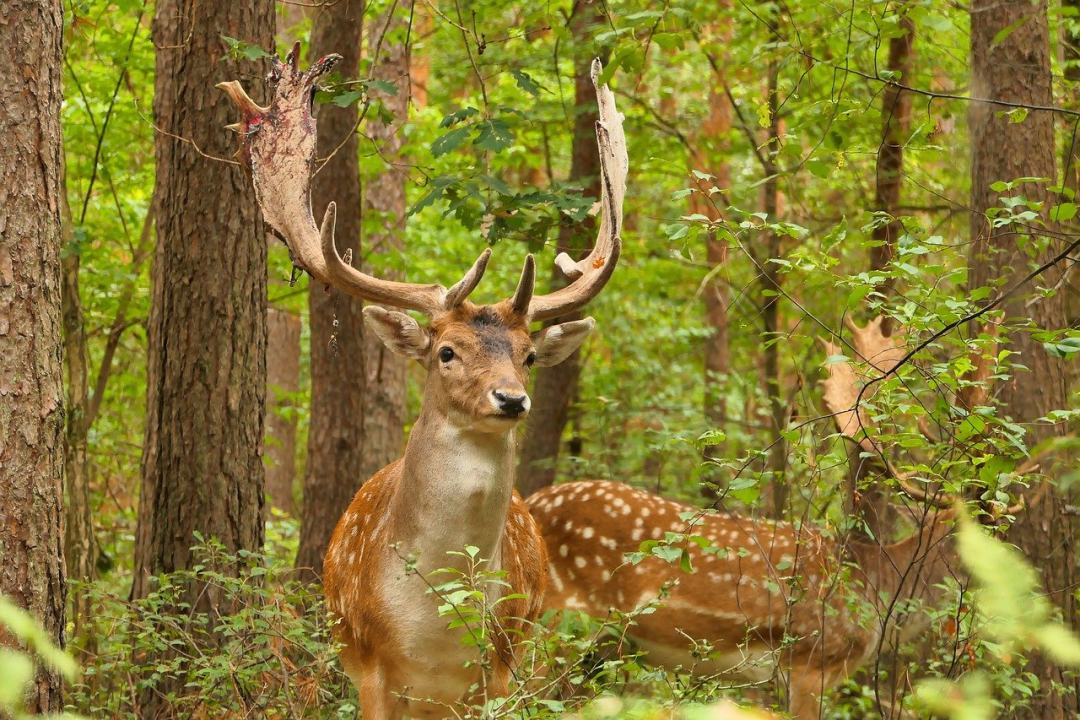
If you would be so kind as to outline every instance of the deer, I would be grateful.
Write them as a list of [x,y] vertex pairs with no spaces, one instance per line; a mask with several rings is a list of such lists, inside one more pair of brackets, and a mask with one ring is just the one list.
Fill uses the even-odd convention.
[[[899,542],[885,543],[864,538],[831,536],[807,523],[797,524],[702,509],[613,481],[579,481],[550,486],[528,497],[526,503],[542,531],[549,553],[549,586],[544,607],[553,610],[579,610],[602,618],[613,610],[632,615],[628,635],[644,651],[644,661],[666,668],[681,668],[697,675],[730,674],[763,683],[777,676],[786,684],[789,712],[800,720],[819,720],[825,693],[860,668],[887,639],[908,638],[920,625],[904,612],[906,606],[940,597],[939,583],[947,577],[964,578],[949,540],[956,498],[928,491],[895,468],[874,436],[871,420],[859,405],[860,381],[893,370],[905,355],[903,331],[884,336],[880,317],[861,327],[851,322],[853,348],[865,371],[848,362],[827,362],[823,396],[840,436],[856,445],[861,455],[876,461],[913,503],[907,506],[917,529]],[[694,572],[646,551],[641,558],[642,543],[666,541],[681,549]],[[715,650],[704,660],[695,641],[705,641]],[[826,353],[835,361],[840,347],[825,340]],[[1016,471],[1021,475],[1038,467],[1029,461]],[[1012,515],[1022,509],[1019,504],[1004,511]]]
[[[591,316],[529,332],[533,323],[554,320],[583,307],[607,285],[619,258],[628,157],[622,123],[611,89],[599,82],[602,65],[597,59],[591,69],[600,114],[596,129],[602,180],[597,241],[580,262],[561,252],[555,261],[569,283],[548,294],[535,294],[535,259],[528,254],[513,295],[496,303],[482,306],[467,299],[484,275],[492,250],[485,249],[459,282],[449,288],[377,278],[353,267],[334,246],[335,204],[330,202],[318,228],[311,210],[310,183],[315,162],[315,120],[311,111],[318,81],[341,57],[327,54],[301,72],[298,42],[283,62],[274,56],[269,74],[271,105],[258,106],[235,80],[219,85],[240,112],[241,121],[228,127],[240,134],[239,156],[250,171],[262,217],[288,247],[294,262],[316,281],[369,303],[363,310],[365,325],[392,351],[418,361],[427,371],[421,408],[401,457],[364,481],[335,527],[325,558],[323,583],[328,608],[339,620],[335,630],[345,672],[358,690],[363,717],[370,720],[457,715],[480,684],[490,696],[506,695],[515,665],[517,639],[540,612],[547,581],[547,551],[538,527],[514,487],[516,461],[515,428],[528,416],[531,402],[526,387],[531,367],[557,365],[578,348],[596,325]],[[463,570],[462,549],[473,546],[492,572],[504,573],[505,583],[487,583],[483,591],[492,598],[500,632],[493,636],[495,658],[487,670],[463,639],[464,628],[450,629],[429,576],[444,568]],[[404,311],[416,311],[430,318],[425,327]]]
[[[879,644],[884,627],[878,619],[895,612],[897,597],[924,598],[932,596],[934,583],[952,572],[946,537],[951,530],[949,512],[929,514],[922,530],[899,542],[886,545],[849,539],[844,543],[808,526],[700,509],[614,481],[583,480],[550,486],[526,498],[548,546],[549,584],[544,607],[550,610],[577,610],[602,618],[613,610],[633,617],[627,634],[644,652],[644,661],[664,668],[687,670],[698,676],[728,674],[763,684],[778,674],[787,684],[789,711],[798,720],[818,720],[823,694],[862,666]],[[647,541],[671,540],[687,554],[693,572],[683,572],[680,565],[647,553],[637,564],[626,559]],[[858,612],[848,591],[852,585],[872,613]],[[713,647],[707,659],[700,658],[699,640]]]

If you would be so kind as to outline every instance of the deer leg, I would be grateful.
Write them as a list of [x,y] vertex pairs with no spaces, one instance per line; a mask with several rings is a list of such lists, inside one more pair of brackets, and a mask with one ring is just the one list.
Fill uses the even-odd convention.
[[819,720],[822,716],[824,696],[831,688],[850,675],[851,668],[846,658],[823,659],[818,655],[814,655],[803,663],[792,667],[789,686],[789,713],[798,720]]
[[347,662],[345,670],[359,690],[359,693],[363,720],[400,720],[404,714],[405,702],[395,694],[383,668],[379,664],[355,665],[350,666]]

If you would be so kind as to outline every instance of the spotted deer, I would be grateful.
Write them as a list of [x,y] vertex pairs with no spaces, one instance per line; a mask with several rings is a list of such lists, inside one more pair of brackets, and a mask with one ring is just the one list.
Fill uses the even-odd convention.
[[[459,282],[451,287],[383,280],[356,269],[339,255],[334,243],[335,203],[328,205],[320,228],[316,226],[310,206],[310,183],[315,155],[315,121],[311,112],[317,81],[337,63],[338,55],[324,56],[303,73],[298,68],[298,45],[284,62],[272,59],[270,107],[259,107],[235,81],[220,85],[240,111],[241,156],[250,170],[263,217],[288,246],[295,263],[320,283],[398,311],[369,304],[363,311],[366,325],[393,351],[417,360],[427,371],[422,406],[402,456],[363,483],[333,532],[324,563],[324,585],[329,608],[338,616],[343,667],[359,691],[364,720],[454,715],[481,681],[489,695],[505,694],[516,659],[514,640],[540,610],[547,579],[546,551],[539,529],[514,489],[515,428],[530,412],[526,384],[531,366],[558,365],[580,345],[595,325],[592,318],[556,324],[530,334],[530,323],[556,318],[583,307],[605,287],[619,258],[623,200],[628,163],[624,135],[612,92],[597,81],[602,68],[597,60],[592,68],[599,106],[597,133],[602,175],[601,219],[597,241],[587,257],[577,263],[562,253],[555,262],[571,282],[546,296],[534,294],[535,262],[527,257],[514,295],[493,305],[476,305],[467,299],[486,269],[491,250],[485,250]],[[434,570],[465,567],[457,553],[473,545],[492,571],[505,571],[509,589],[490,582],[484,590],[493,599],[505,591],[521,598],[495,604],[498,626],[491,672],[481,672],[476,650],[463,643],[463,629],[451,630],[437,611],[440,601],[428,590]],[[400,309],[416,310],[430,317],[423,327]]]
[[[909,599],[932,599],[934,586],[952,571],[949,550],[950,512],[929,512],[915,518],[919,529],[903,541],[887,545],[850,539],[843,543],[810,527],[702,510],[613,482],[577,482],[551,487],[528,498],[528,506],[540,526],[549,550],[548,607],[578,609],[603,616],[611,608],[627,613],[659,601],[655,613],[637,615],[630,633],[653,663],[706,675],[725,671],[762,681],[777,675],[786,684],[790,711],[799,720],[819,718],[823,692],[847,677],[873,653],[886,630],[909,629],[916,623],[899,621],[898,611]],[[905,354],[902,331],[885,337],[880,318],[861,328],[851,323],[853,353],[863,360],[857,364],[834,361],[841,350],[828,342],[824,399],[840,435],[874,458],[883,456],[868,415],[858,407],[860,382],[893,369]],[[626,562],[626,554],[639,551],[642,541],[674,540],[685,549],[695,572],[683,573],[679,567],[651,554],[637,564]],[[885,470],[909,496],[917,498],[925,507],[949,508],[952,498],[928,493],[885,461]],[[707,661],[696,659],[690,639],[706,641],[716,649]],[[669,594],[658,596],[670,584]]]
[[[667,668],[681,667],[698,675],[728,673],[764,683],[778,673],[787,684],[790,713],[801,720],[820,718],[820,700],[825,691],[851,674],[875,649],[896,598],[928,597],[934,584],[950,571],[945,539],[950,529],[947,512],[928,515],[920,532],[891,545],[852,541],[842,544],[808,526],[706,511],[616,482],[579,481],[549,487],[529,497],[527,503],[542,532],[549,551],[549,586],[545,602],[547,608],[581,610],[601,618],[614,609],[628,614],[656,602],[655,612],[636,615],[628,634],[643,649],[645,661]],[[687,551],[693,571],[684,573],[680,565],[650,554],[635,565],[626,558],[648,540],[666,540]],[[706,641],[714,649],[707,660],[696,659],[694,641]]]

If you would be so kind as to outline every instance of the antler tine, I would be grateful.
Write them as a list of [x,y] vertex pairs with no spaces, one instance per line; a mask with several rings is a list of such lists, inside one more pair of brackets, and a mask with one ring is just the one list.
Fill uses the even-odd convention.
[[588,256],[576,263],[564,252],[555,259],[555,264],[572,282],[567,286],[549,294],[533,297],[529,305],[529,317],[535,320],[544,320],[560,316],[581,308],[600,292],[610,278],[620,256],[623,205],[628,167],[628,158],[622,115],[617,111],[614,94],[608,86],[598,84],[603,67],[600,59],[593,59],[591,77],[597,94],[599,121],[595,123],[601,171],[601,220],[597,239]]
[[511,305],[512,310],[516,315],[528,316],[530,303],[532,299],[535,283],[535,260],[532,254],[528,254],[525,259],[518,285],[512,298]]
[[459,282],[452,286],[446,293],[444,303],[445,309],[449,310],[460,305],[471,293],[477,287],[483,276],[491,256],[491,248],[486,248],[480,255]]
[[327,207],[321,229],[316,226],[311,209],[310,185],[315,160],[316,124],[311,112],[317,81],[340,61],[341,56],[333,54],[320,58],[305,72],[298,70],[299,48],[297,43],[284,64],[274,57],[270,76],[272,99],[269,109],[256,105],[236,81],[218,84],[242,113],[241,121],[234,126],[241,138],[241,157],[251,172],[257,200],[265,220],[288,245],[294,262],[322,283],[334,286],[351,295],[373,302],[435,314],[445,308],[448,292],[438,284],[416,284],[385,280],[364,273],[345,263],[337,252],[334,241],[336,205],[331,202]]

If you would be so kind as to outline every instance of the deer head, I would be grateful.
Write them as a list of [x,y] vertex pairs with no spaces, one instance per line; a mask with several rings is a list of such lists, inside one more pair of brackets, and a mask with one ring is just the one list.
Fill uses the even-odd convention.
[[[318,227],[311,212],[310,182],[315,162],[315,126],[312,110],[317,80],[335,66],[340,57],[332,54],[319,59],[305,72],[298,70],[299,44],[295,46],[283,63],[274,57],[269,79],[274,89],[270,107],[258,106],[235,81],[219,84],[241,112],[241,122],[229,127],[242,135],[241,155],[252,172],[256,195],[266,221],[289,247],[294,263],[320,282],[367,301],[399,309],[394,311],[371,305],[364,310],[365,322],[392,351],[416,359],[429,370],[425,398],[429,408],[456,424],[483,431],[506,432],[529,413],[530,401],[526,391],[528,371],[534,365],[555,365],[570,355],[595,326],[592,318],[554,325],[530,335],[530,322],[553,319],[581,308],[600,292],[609,279],[620,255],[622,207],[628,163],[625,141],[610,88],[597,86],[600,119],[596,126],[602,173],[601,221],[597,240],[588,256],[576,262],[563,252],[554,262],[572,282],[548,295],[534,295],[535,261],[527,256],[518,286],[511,297],[492,305],[475,305],[467,300],[482,278],[491,254],[485,249],[460,281],[451,287],[384,280],[358,270],[339,254],[333,240],[337,206],[330,202]],[[430,323],[424,327],[400,310],[416,310],[430,317]],[[602,68],[598,59],[591,68],[595,85]]]

